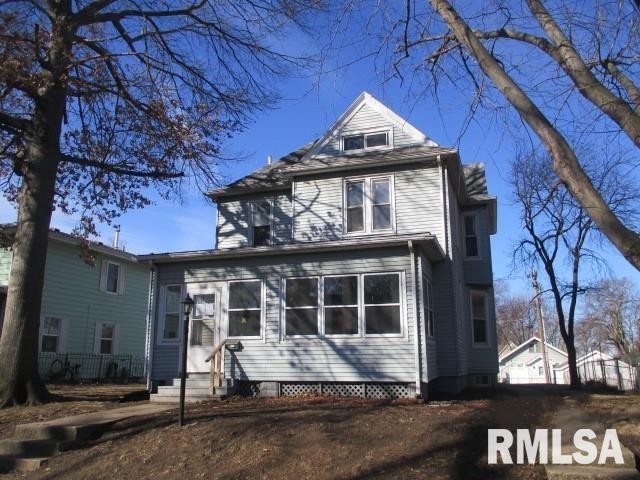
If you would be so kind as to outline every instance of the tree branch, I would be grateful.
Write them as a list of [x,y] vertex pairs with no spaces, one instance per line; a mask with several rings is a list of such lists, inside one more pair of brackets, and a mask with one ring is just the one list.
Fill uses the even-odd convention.
[[63,162],[72,163],[84,166],[95,167],[104,171],[120,175],[125,175],[137,177],[159,179],[164,179],[179,178],[184,176],[184,172],[165,172],[158,170],[141,171],[101,162],[65,154],[61,155]]

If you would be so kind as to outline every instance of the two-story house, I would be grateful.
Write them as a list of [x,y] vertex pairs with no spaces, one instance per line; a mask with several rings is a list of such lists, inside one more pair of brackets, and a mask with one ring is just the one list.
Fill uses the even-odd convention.
[[228,339],[223,360],[225,378],[238,384],[241,390],[286,394],[321,391],[326,394],[411,397],[425,394],[431,388],[457,391],[466,386],[494,383],[498,369],[490,244],[490,236],[496,232],[496,198],[487,193],[483,165],[462,166],[457,150],[441,147],[366,92],[343,113],[332,127],[319,139],[229,185],[208,193],[217,204],[216,250],[147,255],[156,272],[149,335],[151,344],[150,377],[154,383],[165,383],[179,373],[182,312],[180,302],[188,292],[195,302],[188,346],[187,371],[192,374],[210,371],[206,358],[221,339]]

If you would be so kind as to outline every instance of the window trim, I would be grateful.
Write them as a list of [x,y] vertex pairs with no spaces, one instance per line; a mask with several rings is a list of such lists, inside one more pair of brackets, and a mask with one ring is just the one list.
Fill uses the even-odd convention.
[[[266,300],[265,287],[265,283],[263,279],[259,278],[246,279],[230,280],[226,282],[226,299],[224,321],[226,338],[229,340],[252,340],[263,341],[265,337],[264,333],[265,329]],[[230,286],[234,283],[247,283],[249,282],[260,282],[260,326],[260,334],[256,336],[231,336],[229,328],[229,313],[232,311],[236,311],[249,310],[254,311],[259,309],[254,308],[246,309],[230,308]]]
[[[373,152],[383,150],[394,149],[394,130],[392,127],[384,129],[377,128],[355,131],[340,136],[340,151],[346,154],[350,154],[368,152]],[[366,137],[369,135],[380,134],[383,133],[387,133],[387,145],[372,147],[366,147]],[[364,135],[364,148],[347,150],[344,147],[344,142],[346,138],[351,137],[359,136]]]
[[[364,176],[344,177],[342,180],[342,197],[343,201],[342,208],[342,226],[343,236],[348,237],[366,236],[392,234],[396,233],[396,212],[395,189],[395,175],[392,173],[369,176]],[[372,183],[378,180],[389,180],[390,212],[390,228],[373,230],[373,204],[371,195],[372,189]],[[347,184],[362,180],[364,189],[363,192],[363,230],[350,232],[347,229],[348,194],[347,189]]]
[[[344,233],[350,235],[364,234],[367,233],[367,181],[363,178],[355,178],[351,179],[346,179],[343,183],[344,206],[343,211],[343,215]],[[348,185],[354,183],[358,183],[362,182],[362,203],[360,207],[351,207],[354,208],[362,208],[363,222],[363,228],[360,230],[349,232],[348,229],[348,214],[349,210],[348,195]]]
[[[258,199],[252,200],[248,202],[248,236],[248,242],[250,247],[256,247],[274,246],[274,198],[268,197],[270,198]],[[254,219],[253,214],[255,205],[262,202],[265,202],[269,204],[270,209],[269,214],[269,224],[270,232],[267,245],[254,246]]]
[[[280,341],[288,341],[303,340],[312,341],[324,339],[347,340],[352,340],[361,342],[378,338],[389,338],[406,339],[408,315],[406,304],[406,282],[404,270],[391,270],[393,271],[354,272],[339,274],[281,277],[280,286]],[[364,295],[364,277],[374,275],[398,275],[399,282],[400,333],[384,334],[366,334],[365,330]],[[355,275],[358,279],[358,334],[325,334],[324,303],[324,278],[346,277]],[[285,308],[286,280],[300,278],[315,278],[319,278],[319,327],[318,334],[304,335],[286,335],[286,312]]]
[[[321,318],[320,320],[322,329],[321,332],[324,337],[329,338],[360,338],[363,331],[363,307],[360,301],[360,296],[362,289],[362,275],[352,273],[350,274],[338,274],[321,276],[321,291],[322,295],[321,302]],[[355,305],[340,305],[326,306],[324,303],[324,280],[327,278],[341,278],[343,277],[356,277],[357,295],[356,294],[357,304]],[[328,308],[352,308],[355,306],[357,309],[357,318],[358,332],[354,334],[326,334],[325,309]]]
[[166,316],[166,300],[167,292],[169,287],[180,287],[180,298],[183,299],[185,294],[185,284],[169,283],[161,286],[161,291],[159,296],[160,308],[158,309],[160,313],[158,325],[157,340],[157,344],[162,345],[173,345],[180,344],[182,335],[182,331],[183,315],[180,307],[178,310],[178,330],[176,338],[165,338],[164,335]]
[[[301,276],[287,277],[283,278],[282,285],[283,328],[282,333],[284,338],[292,339],[299,338],[315,338],[324,334],[323,295],[323,277],[319,275],[310,275],[308,276]],[[317,279],[318,283],[317,289],[318,301],[316,308],[312,306],[302,307],[287,307],[286,302],[286,284],[288,280],[306,279],[310,279],[312,278]],[[287,310],[296,309],[313,309],[317,309],[317,333],[313,334],[306,334],[288,335],[286,328],[286,314]]]
[[[491,343],[489,335],[489,317],[488,296],[488,292],[484,290],[476,289],[469,289],[468,302],[469,300],[469,316],[471,328],[471,339],[473,347],[489,347]],[[473,297],[472,299],[474,293],[479,293],[483,295],[484,299],[485,321],[485,334],[486,342],[477,342],[475,339],[474,330],[474,326]]]
[[[396,271],[392,272],[385,272],[365,273],[361,275],[362,288],[361,292],[362,320],[363,338],[399,338],[404,337],[405,333],[404,304],[404,297],[403,293],[405,290],[404,277],[403,272]],[[366,276],[380,276],[383,275],[397,275],[398,277],[399,296],[398,303],[378,304],[365,304],[364,300],[365,294],[365,288],[364,280]],[[397,304],[400,315],[400,333],[366,334],[366,306],[396,306]]]
[[[479,220],[477,212],[467,212],[462,214],[462,238],[464,257],[465,260],[482,260],[481,248],[479,232]],[[467,253],[467,248],[466,241],[467,237],[475,237],[476,241],[477,255],[473,256]],[[467,235],[466,230],[466,218],[472,218],[474,223],[475,235]]]

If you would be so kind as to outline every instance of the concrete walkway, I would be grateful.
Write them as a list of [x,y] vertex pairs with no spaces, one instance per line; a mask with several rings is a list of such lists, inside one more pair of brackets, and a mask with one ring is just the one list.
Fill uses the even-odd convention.
[[[557,465],[547,464],[545,468],[549,480],[571,479],[582,480],[592,479],[635,480],[640,479],[640,472],[636,469],[638,460],[632,452],[621,444],[624,464],[617,464],[610,457],[605,464],[601,465],[596,462],[589,465],[582,465],[575,463],[568,465]],[[585,413],[576,400],[569,398],[563,398],[563,403],[554,414],[552,418],[550,428],[562,429],[562,454],[571,454],[579,450],[573,446],[573,434],[580,429],[592,429],[597,437],[590,441],[597,446],[599,455],[606,428]],[[550,445],[549,458],[550,463],[552,459],[551,445]]]
[[26,471],[32,471],[37,469],[49,458],[84,441],[96,438],[102,434],[105,429],[118,422],[136,417],[140,417],[156,414],[176,407],[172,405],[151,404],[146,402],[142,404],[61,418],[48,421],[17,425],[13,438],[0,440],[0,472],[5,472],[13,470]]

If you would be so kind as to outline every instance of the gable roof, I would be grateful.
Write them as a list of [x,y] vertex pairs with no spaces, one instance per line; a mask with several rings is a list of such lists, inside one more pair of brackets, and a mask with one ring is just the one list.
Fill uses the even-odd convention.
[[[516,355],[531,343],[534,342],[541,342],[541,340],[538,336],[534,335],[521,344],[517,346],[508,352],[499,357],[499,363],[501,363],[508,358]],[[555,351],[567,357],[567,353],[561,350],[546,342],[545,343],[545,347]]]

